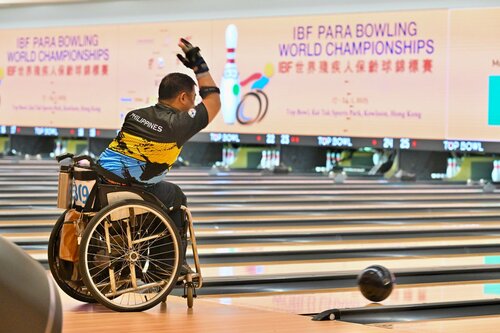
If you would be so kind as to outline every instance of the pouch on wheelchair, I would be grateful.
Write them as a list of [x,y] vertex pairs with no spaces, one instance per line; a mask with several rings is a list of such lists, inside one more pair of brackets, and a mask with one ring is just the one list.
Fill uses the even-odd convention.
[[93,201],[97,190],[96,186],[99,180],[99,175],[91,166],[85,167],[62,165],[60,168],[58,180],[58,197],[57,204],[58,208],[67,209],[73,208],[81,212],[85,207],[87,211],[92,210]]

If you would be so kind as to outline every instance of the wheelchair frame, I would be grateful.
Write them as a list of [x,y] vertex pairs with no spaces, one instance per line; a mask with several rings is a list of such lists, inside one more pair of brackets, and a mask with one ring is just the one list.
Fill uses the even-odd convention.
[[[203,283],[192,216],[188,208],[184,206],[167,208],[169,212],[179,209],[183,211],[186,218],[186,229],[189,233],[186,241],[191,244],[195,268],[195,271],[184,276],[179,276],[182,259],[180,236],[175,225],[166,213],[165,206],[152,194],[143,190],[137,186],[111,185],[103,183],[97,180],[93,189],[95,197],[87,199],[94,201],[89,205],[85,205],[76,224],[80,257],[79,261],[75,263],[80,274],[80,280],[74,288],[75,282],[64,278],[60,271],[63,263],[62,259],[58,258],[58,246],[60,242],[60,234],[65,213],[58,219],[50,236],[48,252],[50,269],[58,285],[70,296],[78,300],[86,302],[98,301],[102,304],[116,311],[140,311],[148,309],[161,302],[165,302],[168,295],[175,286],[181,284],[184,289],[183,297],[187,298],[187,304],[190,309],[193,305],[193,300],[196,296],[196,290],[202,287]],[[159,240],[163,241],[170,236],[174,252],[174,265],[163,263],[168,258],[156,259],[152,249],[160,245],[142,248],[141,242],[153,244]],[[148,288],[148,280],[158,280],[170,266],[173,268],[167,284],[157,295],[150,298],[150,294],[141,294],[140,291]],[[130,227],[140,214],[147,216],[138,225],[148,226],[159,218],[160,223],[153,231],[166,229],[157,235],[146,235],[136,230],[134,236],[140,239],[132,238],[136,226]],[[75,167],[82,168],[79,161],[86,160],[91,164],[86,169],[97,172],[100,177],[103,176],[90,157],[67,154],[57,157],[58,162],[71,157],[70,171]],[[121,275],[125,271],[130,274],[130,288],[122,289],[124,285],[117,287],[117,280],[114,275],[113,268],[120,260],[129,264],[122,264],[119,268]],[[113,299],[129,292],[139,292],[139,298],[134,294],[134,299],[145,300],[143,303],[128,305],[113,303]],[[94,258],[101,258],[94,267],[89,268],[91,264],[87,257],[92,242],[98,242],[97,249],[104,242],[107,247],[104,254],[98,252],[94,253]],[[93,281],[95,277],[89,272],[98,270],[100,275],[107,268],[109,272],[109,286],[104,283],[100,284]],[[123,216],[113,221],[112,214],[124,207],[128,207],[125,213],[119,212]],[[126,236],[118,234],[110,236],[109,228],[117,233],[118,226]],[[119,257],[112,257],[118,248],[127,252]],[[98,232],[99,236],[92,239],[92,233],[98,229],[104,231],[105,236]],[[150,267],[155,267],[159,270],[145,277]],[[161,287],[166,283],[162,280],[149,284]],[[146,283],[140,286],[136,283],[144,279]],[[127,221],[124,231],[122,219]],[[65,195],[68,191],[63,191],[57,195]],[[138,280],[136,274],[144,275]],[[87,230],[91,225],[94,230]],[[81,247],[83,239],[85,248]],[[102,221],[104,226],[98,226]]]

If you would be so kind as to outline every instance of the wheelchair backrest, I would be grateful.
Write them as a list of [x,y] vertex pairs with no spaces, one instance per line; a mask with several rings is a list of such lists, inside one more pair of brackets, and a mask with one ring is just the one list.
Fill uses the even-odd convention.
[[[152,194],[145,191],[143,187],[135,185],[104,169],[94,162],[92,158],[86,155],[78,156],[71,154],[64,154],[56,157],[58,162],[66,161],[70,159],[69,163],[62,164],[60,167],[58,187],[58,208],[68,209],[73,208],[79,211],[88,212],[96,212],[104,207],[123,200],[132,199],[143,200],[156,205],[159,209],[166,210],[161,201]],[[102,182],[104,178],[108,182],[114,182],[128,185],[113,185]]]

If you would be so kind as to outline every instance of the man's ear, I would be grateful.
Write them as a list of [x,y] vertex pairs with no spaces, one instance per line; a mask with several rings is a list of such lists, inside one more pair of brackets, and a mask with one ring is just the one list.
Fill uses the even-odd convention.
[[182,101],[187,98],[188,98],[188,96],[186,92],[181,92],[179,95],[179,99]]

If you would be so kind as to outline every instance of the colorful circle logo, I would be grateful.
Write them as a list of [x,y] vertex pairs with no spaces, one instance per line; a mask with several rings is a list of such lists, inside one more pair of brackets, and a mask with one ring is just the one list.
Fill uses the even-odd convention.
[[249,125],[262,120],[267,113],[269,101],[267,96],[263,90],[267,85],[274,74],[274,67],[272,63],[267,63],[264,68],[263,73],[254,73],[241,82],[241,86],[245,86],[250,85],[250,91],[243,95],[236,109],[236,118],[239,123],[243,125]]

